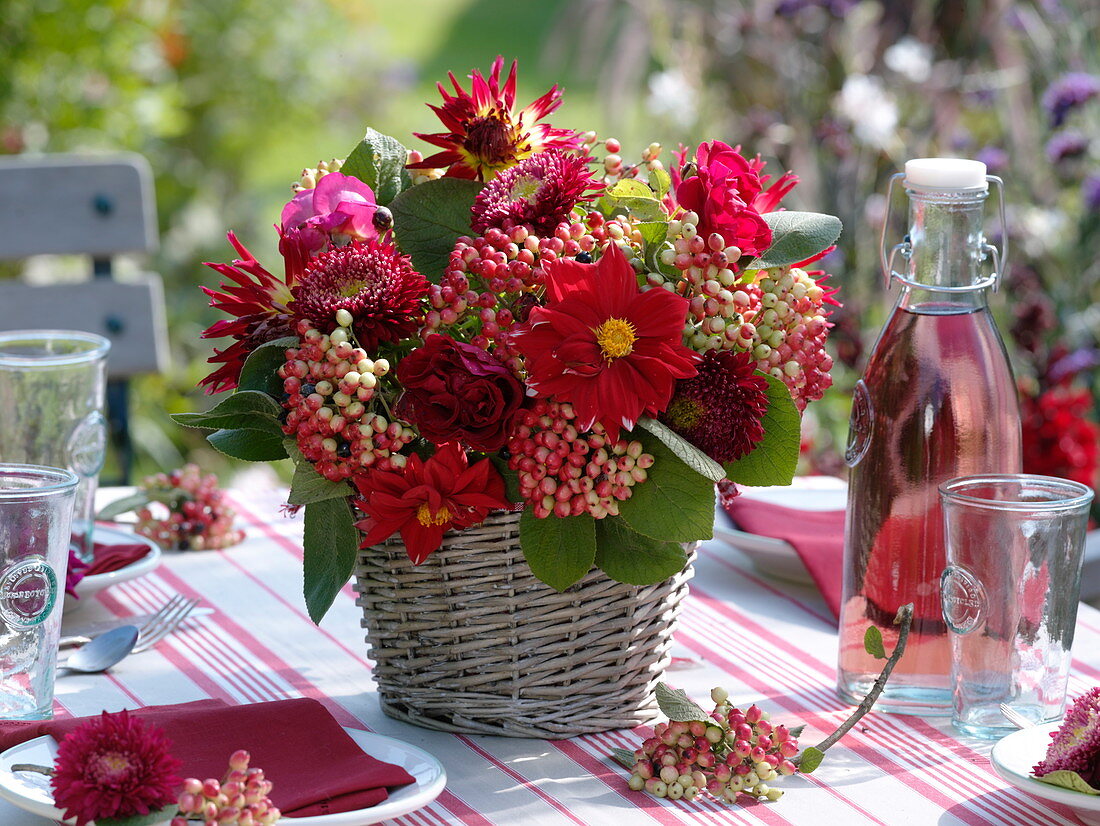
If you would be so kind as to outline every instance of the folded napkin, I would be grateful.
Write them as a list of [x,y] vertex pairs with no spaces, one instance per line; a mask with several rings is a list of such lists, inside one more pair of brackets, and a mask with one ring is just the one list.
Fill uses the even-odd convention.
[[[352,811],[376,805],[388,797],[387,789],[406,785],[416,780],[400,767],[377,760],[364,753],[325,708],[316,700],[301,698],[233,707],[215,699],[170,706],[155,706],[131,711],[133,715],[164,730],[172,745],[171,752],[183,762],[181,777],[221,778],[227,770],[229,756],[239,748],[251,752],[251,766],[261,768],[274,786],[270,798],[285,816],[302,817]],[[74,718],[48,721],[0,721],[0,751],[45,734],[61,739],[88,718]]]
[[784,540],[794,548],[833,614],[838,618],[841,597],[845,510],[807,511],[773,504],[746,496],[739,496],[725,503],[725,510],[739,529],[748,533]]
[[149,553],[149,546],[143,543],[109,544],[95,542],[92,561],[83,571],[83,576],[88,576],[112,572],[122,569],[143,558]]

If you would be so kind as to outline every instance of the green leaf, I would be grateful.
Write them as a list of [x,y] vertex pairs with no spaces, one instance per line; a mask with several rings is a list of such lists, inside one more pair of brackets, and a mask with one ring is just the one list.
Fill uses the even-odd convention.
[[309,503],[305,508],[304,525],[304,594],[309,616],[315,623],[319,623],[343,587],[352,576],[359,546],[359,535],[350,506],[346,499],[334,498]]
[[657,701],[661,712],[672,721],[685,722],[697,721],[708,722],[712,718],[681,689],[673,689],[664,683],[659,681],[655,692]]
[[623,179],[597,199],[596,208],[606,216],[625,212],[643,222],[658,222],[667,220],[667,215],[661,202],[656,196],[653,190],[643,182],[632,179]]
[[596,521],[596,549],[595,564],[614,580],[631,585],[644,586],[663,581],[683,570],[687,560],[687,553],[679,543],[656,540],[631,530],[621,518],[608,517]]
[[506,497],[513,503],[520,503],[524,501],[520,491],[518,476],[518,472],[511,469],[508,465],[508,461],[497,454],[493,453],[488,455],[489,460],[504,480]]
[[824,752],[812,746],[803,750],[798,766],[800,772],[807,774],[812,772],[819,767],[824,757]]
[[470,211],[476,196],[483,185],[478,182],[454,178],[440,178],[408,188],[395,198],[390,206],[394,219],[396,238],[401,249],[412,257],[413,266],[430,281],[439,282],[456,240],[461,236],[472,234]]
[[650,187],[655,193],[658,199],[663,199],[669,191],[671,187],[671,178],[669,173],[663,169],[656,169],[651,171],[648,177]]
[[295,337],[283,337],[263,344],[251,352],[243,365],[238,383],[238,391],[258,391],[276,399],[283,395],[283,380],[275,373],[285,362],[285,351],[289,348],[297,346],[299,340]]
[[186,427],[215,429],[251,429],[281,436],[282,430],[278,420],[283,411],[282,406],[266,393],[254,390],[243,390],[234,393],[226,398],[212,409],[202,413],[184,413],[171,415],[173,420]]
[[411,177],[406,167],[408,151],[400,142],[369,127],[364,137],[350,154],[339,171],[360,179],[374,191],[376,203],[383,206],[389,205],[401,192],[412,185]]
[[149,826],[168,822],[178,812],[178,806],[173,804],[162,809],[144,814],[137,814],[129,816],[115,817],[96,817],[95,826]]
[[[304,505],[335,498],[345,498],[355,493],[346,482],[334,482],[327,479],[317,472],[309,462],[303,459],[295,463],[295,469],[288,498],[288,504],[295,505]],[[294,457],[287,449],[288,456]]]
[[818,254],[836,241],[842,230],[841,221],[834,216],[816,213],[785,211],[765,213],[761,216],[772,230],[772,242],[768,249],[748,264],[746,269],[763,269],[794,264]]
[[762,420],[765,430],[764,439],[748,454],[740,459],[725,464],[726,475],[731,481],[748,486],[765,486],[790,485],[798,462],[801,440],[801,417],[786,385],[781,380],[757,370],[756,375],[767,379],[769,407]]
[[692,469],[716,483],[726,478],[725,471],[721,465],[712,459],[663,423],[655,419],[643,418],[637,424],[648,431],[659,439],[680,459]]
[[666,222],[660,221],[655,221],[651,222],[643,222],[636,224],[634,228],[639,230],[647,247],[659,245],[665,241],[667,234],[668,226]]
[[864,637],[864,647],[866,652],[873,657],[880,659],[887,659],[887,655],[884,646],[882,635],[877,626],[872,625],[867,628]]
[[1100,789],[1095,788],[1082,778],[1077,772],[1069,770],[1058,770],[1041,776],[1031,775],[1036,779],[1042,782],[1090,795],[1100,795]]
[[800,738],[802,734],[805,729],[805,724],[801,724],[789,729],[789,734],[791,738],[796,739]]
[[619,763],[628,769],[632,769],[637,764],[638,760],[634,752],[623,748],[613,747],[611,750],[611,756]]
[[654,539],[673,542],[688,542],[711,538],[714,520],[715,492],[713,481],[692,468],[682,460],[659,438],[646,430],[637,427],[630,435],[641,441],[645,452],[654,456],[654,462],[644,483],[633,485],[631,497],[620,504],[620,514],[629,527],[637,532]]
[[152,501],[147,492],[139,489],[137,492],[111,502],[99,511],[96,518],[105,521],[112,520],[119,515],[133,511],[145,506]]
[[207,435],[207,440],[218,451],[233,458],[253,462],[267,462],[288,458],[283,443],[282,434],[273,434],[258,430],[248,429],[223,429]]
[[542,519],[536,518],[529,507],[522,514],[520,522],[520,541],[525,558],[535,576],[543,582],[559,591],[563,591],[583,577],[593,567],[596,550],[595,520],[588,514],[560,518],[552,516]]

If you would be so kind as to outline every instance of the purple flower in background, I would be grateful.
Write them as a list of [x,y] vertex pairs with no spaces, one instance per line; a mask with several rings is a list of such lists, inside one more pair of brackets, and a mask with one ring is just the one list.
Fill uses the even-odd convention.
[[793,17],[808,8],[819,8],[838,18],[843,17],[857,4],[857,0],[782,0],[775,6],[774,13],[776,17]]
[[1088,138],[1079,132],[1067,130],[1056,134],[1049,140],[1046,146],[1046,153],[1050,161],[1056,164],[1065,160],[1081,156],[1088,150],[1089,144]]
[[1008,168],[1009,161],[1009,157],[1007,152],[1000,147],[992,146],[985,146],[976,154],[976,159],[984,163],[990,173],[996,174]]
[[1049,114],[1052,127],[1058,127],[1063,124],[1070,111],[1077,106],[1081,105],[1100,94],[1100,78],[1083,72],[1076,72],[1066,74],[1051,84],[1043,95],[1042,104]]
[[1100,173],[1093,173],[1085,178],[1081,186],[1083,198],[1086,208],[1090,210],[1100,212]]

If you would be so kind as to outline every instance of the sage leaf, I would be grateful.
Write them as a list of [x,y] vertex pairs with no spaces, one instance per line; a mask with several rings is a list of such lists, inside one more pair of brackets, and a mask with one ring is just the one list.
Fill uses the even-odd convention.
[[772,230],[772,241],[770,247],[748,264],[745,269],[758,270],[795,264],[817,255],[835,242],[842,232],[842,222],[834,216],[817,213],[785,211],[765,213],[761,216]]
[[681,689],[674,689],[662,682],[658,682],[655,693],[657,701],[661,712],[672,721],[686,722],[697,721],[707,722],[711,719],[704,709],[697,704]]

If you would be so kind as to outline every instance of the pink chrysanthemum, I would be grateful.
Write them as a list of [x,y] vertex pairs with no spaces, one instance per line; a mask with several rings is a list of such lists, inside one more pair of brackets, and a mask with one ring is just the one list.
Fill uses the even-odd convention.
[[77,826],[102,818],[142,815],[169,805],[176,800],[175,791],[181,780],[177,775],[182,763],[169,753],[170,744],[162,731],[122,711],[114,714],[104,712],[100,717],[92,718],[65,737],[60,743],[51,784],[56,805],[63,810],[66,818],[75,818]]
[[1100,786],[1100,687],[1096,687],[1077,698],[1066,712],[1063,724],[1053,736],[1045,757],[1033,770],[1034,775],[1041,777],[1056,771],[1074,771],[1095,788]]
[[597,191],[603,186],[590,172],[586,158],[552,149],[525,159],[515,166],[502,172],[477,195],[472,211],[472,229],[480,234],[491,227],[506,229],[516,225],[524,225],[539,235],[552,232],[561,223],[567,220],[570,212],[577,204],[591,197],[591,192]]
[[579,148],[581,139],[573,130],[557,128],[538,122],[556,110],[561,104],[561,94],[556,85],[526,108],[517,111],[515,106],[517,61],[513,63],[502,89],[499,82],[504,57],[498,56],[494,62],[488,80],[476,69],[471,74],[471,92],[465,91],[451,72],[448,76],[456,93],[452,96],[440,83],[437,87],[444,101],[442,106],[429,106],[439,117],[447,131],[433,134],[413,133],[418,137],[444,150],[408,167],[415,169],[447,168],[447,176],[487,181],[527,157],[553,147],[564,149]]
[[675,392],[665,412],[659,416],[660,420],[716,461],[723,463],[736,460],[748,454],[764,438],[764,428],[761,421],[768,408],[767,381],[755,373],[755,366],[750,353],[708,350],[704,355],[696,376],[678,381]]
[[288,307],[298,318],[307,319],[324,332],[329,332],[336,328],[336,314],[341,309],[347,310],[355,320],[352,327],[360,346],[371,352],[381,342],[396,341],[415,332],[421,314],[420,299],[427,293],[428,281],[411,266],[409,257],[401,254],[389,243],[372,240],[335,248],[320,254],[308,264],[298,283],[292,290],[293,298]]

